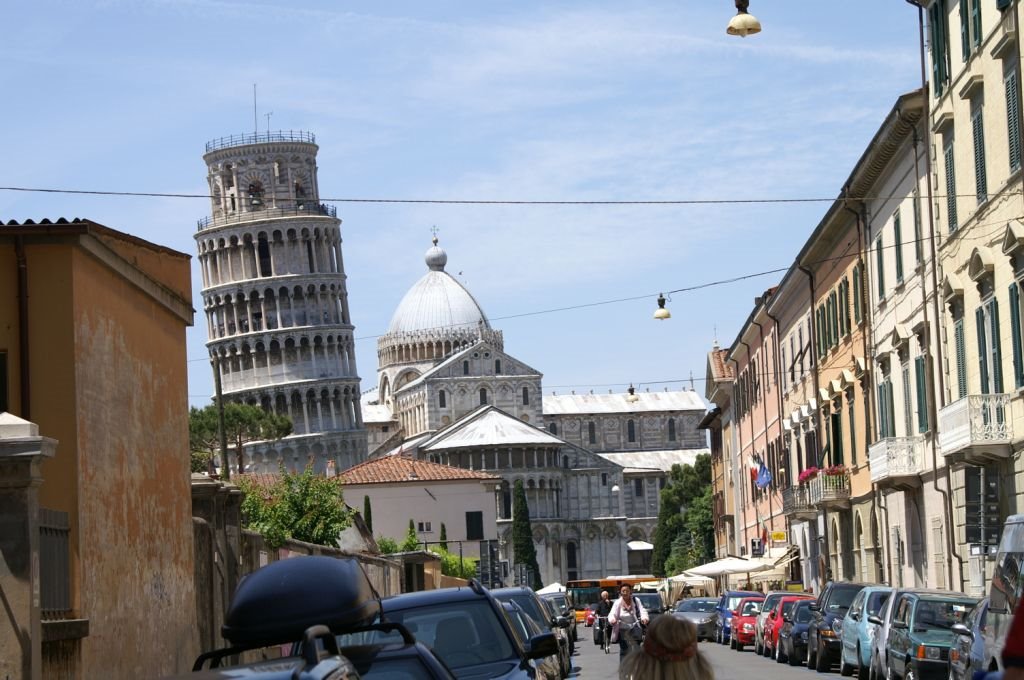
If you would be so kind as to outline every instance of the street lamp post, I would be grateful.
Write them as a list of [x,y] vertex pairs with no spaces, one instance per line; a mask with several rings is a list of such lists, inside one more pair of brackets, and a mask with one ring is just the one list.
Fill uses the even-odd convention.
[[726,31],[730,35],[735,35],[743,37],[761,32],[761,25],[757,18],[748,13],[749,0],[735,0],[735,5],[738,13],[730,20]]

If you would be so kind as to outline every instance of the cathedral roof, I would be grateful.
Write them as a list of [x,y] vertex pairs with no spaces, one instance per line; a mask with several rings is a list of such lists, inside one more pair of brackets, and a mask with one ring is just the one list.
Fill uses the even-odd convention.
[[419,460],[404,456],[391,456],[367,461],[356,465],[343,472],[340,477],[343,484],[378,484],[412,482],[417,483],[429,481],[492,480],[497,482],[499,478],[486,473],[433,463],[425,460]]
[[541,376],[540,372],[518,361],[493,344],[485,340],[480,340],[475,343],[453,354],[425,372],[420,376],[399,388],[396,393],[416,387],[436,375],[443,374],[446,369],[454,364],[458,364],[473,353],[478,352],[483,348],[487,348],[494,352],[496,358],[503,358],[517,362],[521,367],[514,373],[509,370],[502,374],[494,376],[486,376],[494,379],[529,376]]
[[549,395],[543,397],[543,414],[547,416],[580,414],[629,413],[676,411],[706,411],[705,403],[697,393],[691,390],[652,392],[637,391],[634,396],[637,400],[629,402],[627,393],[613,394],[587,394]]
[[410,288],[399,304],[390,322],[387,334],[416,333],[438,329],[474,330],[482,325],[484,329],[491,329],[490,323],[480,306],[465,287],[444,270],[448,255],[438,246],[436,236],[433,244],[424,257],[429,271]]
[[564,446],[565,442],[544,430],[533,426],[516,418],[493,406],[489,405],[478,409],[440,432],[420,447],[422,451],[430,452],[461,448],[503,446]]
[[705,448],[703,449],[687,449],[635,451],[612,453],[598,453],[599,456],[624,468],[626,473],[657,470],[668,472],[674,464],[693,466],[698,455],[709,454],[710,450]]

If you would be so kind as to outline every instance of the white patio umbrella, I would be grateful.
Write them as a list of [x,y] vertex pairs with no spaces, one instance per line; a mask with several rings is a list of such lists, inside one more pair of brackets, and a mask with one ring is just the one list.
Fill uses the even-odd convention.
[[536,590],[537,594],[543,594],[558,593],[565,592],[566,588],[558,582],[553,583],[548,585],[537,591]]
[[772,569],[774,566],[758,560],[751,560],[735,557],[727,557],[719,560],[689,569],[685,573],[698,576],[715,577],[731,574],[750,573],[755,573]]

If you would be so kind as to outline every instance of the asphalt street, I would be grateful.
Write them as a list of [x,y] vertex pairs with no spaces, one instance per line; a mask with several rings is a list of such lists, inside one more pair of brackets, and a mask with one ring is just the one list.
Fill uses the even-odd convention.
[[[760,680],[818,680],[842,680],[837,672],[822,675],[803,667],[792,667],[787,664],[778,664],[772,659],[756,656],[750,647],[742,652],[732,651],[729,647],[711,642],[700,642],[699,650],[708,656],[715,670],[715,680],[749,680],[753,678]],[[601,648],[593,644],[592,629],[580,626],[576,653],[572,658],[574,670],[569,678],[585,678],[589,680],[618,680],[618,655],[617,648],[607,655],[602,652]]]

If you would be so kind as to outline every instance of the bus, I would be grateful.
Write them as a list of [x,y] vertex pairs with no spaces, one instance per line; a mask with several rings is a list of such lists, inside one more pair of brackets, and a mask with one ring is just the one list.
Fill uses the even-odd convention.
[[574,609],[577,623],[585,623],[587,609],[595,609],[600,597],[601,591],[607,590],[613,602],[619,595],[619,590],[622,585],[631,585],[636,592],[654,592],[655,589],[645,588],[640,585],[645,582],[657,581],[656,577],[652,575],[620,575],[594,579],[569,580],[566,584],[566,590]]

